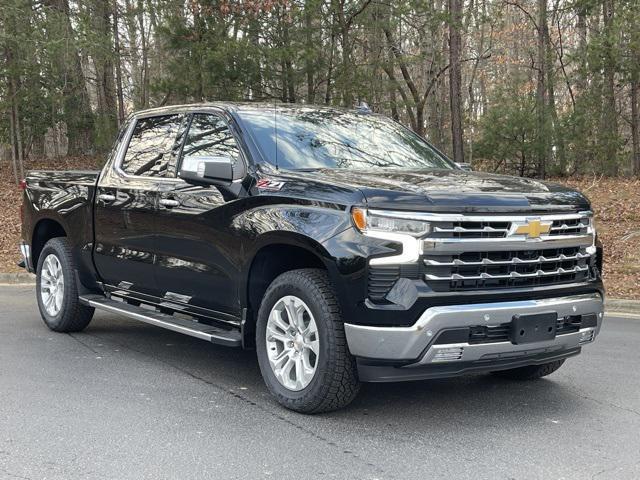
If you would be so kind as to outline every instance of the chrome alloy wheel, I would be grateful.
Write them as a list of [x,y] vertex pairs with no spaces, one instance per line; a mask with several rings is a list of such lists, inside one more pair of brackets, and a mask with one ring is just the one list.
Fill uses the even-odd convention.
[[308,306],[299,297],[288,295],[277,301],[269,315],[266,328],[266,343],[270,366],[279,383],[289,390],[298,391],[309,385],[317,370],[319,350],[319,339],[317,326],[314,318]]
[[56,316],[61,310],[64,297],[64,276],[60,262],[56,255],[50,253],[45,259],[42,265],[40,283],[40,292],[42,303],[47,313],[51,316]]

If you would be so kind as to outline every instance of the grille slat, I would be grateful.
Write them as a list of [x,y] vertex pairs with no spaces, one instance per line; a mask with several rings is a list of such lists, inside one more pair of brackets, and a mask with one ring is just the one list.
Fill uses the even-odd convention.
[[548,258],[542,255],[534,259],[522,259],[518,257],[514,257],[508,260],[492,260],[488,258],[484,258],[479,261],[466,261],[459,259],[455,259],[450,262],[443,262],[431,259],[424,259],[424,263],[429,266],[461,266],[484,265],[494,265],[529,264],[553,262],[576,260],[585,259],[590,257],[590,254],[577,252],[575,255],[569,255],[562,254]]
[[455,273],[448,276],[439,276],[431,274],[425,274],[427,279],[440,281],[445,280],[474,280],[497,279],[524,278],[531,278],[535,277],[548,276],[572,274],[587,271],[589,266],[576,266],[570,269],[565,269],[561,267],[553,271],[538,270],[532,273],[521,273],[514,271],[507,274],[492,274],[483,272],[476,276],[467,276]]

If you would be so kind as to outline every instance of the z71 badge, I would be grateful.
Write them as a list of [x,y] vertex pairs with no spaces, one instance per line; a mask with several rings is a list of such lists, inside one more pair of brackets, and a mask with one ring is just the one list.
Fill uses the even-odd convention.
[[272,180],[263,178],[257,181],[257,187],[259,190],[270,191],[279,191],[284,186],[285,182]]

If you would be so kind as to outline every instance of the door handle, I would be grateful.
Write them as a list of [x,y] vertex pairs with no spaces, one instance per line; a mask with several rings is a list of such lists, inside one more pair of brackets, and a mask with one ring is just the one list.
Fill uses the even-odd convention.
[[116,197],[114,195],[110,194],[99,194],[98,196],[99,200],[101,200],[105,202],[111,202],[115,201]]
[[160,199],[159,203],[167,208],[171,208],[179,206],[179,201],[172,199]]

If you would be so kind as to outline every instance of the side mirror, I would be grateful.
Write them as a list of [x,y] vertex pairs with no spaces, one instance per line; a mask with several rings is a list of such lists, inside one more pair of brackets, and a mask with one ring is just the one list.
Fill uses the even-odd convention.
[[234,160],[229,156],[184,156],[181,167],[178,173],[178,177],[189,183],[197,185],[228,185],[232,183],[234,179]]
[[457,166],[461,169],[467,171],[473,171],[472,165],[469,163],[456,162],[456,166]]

